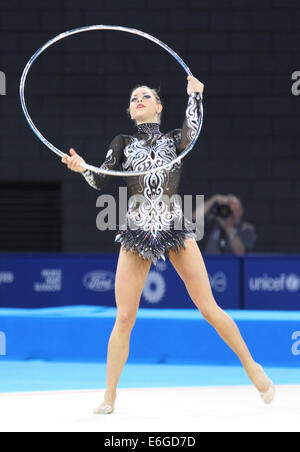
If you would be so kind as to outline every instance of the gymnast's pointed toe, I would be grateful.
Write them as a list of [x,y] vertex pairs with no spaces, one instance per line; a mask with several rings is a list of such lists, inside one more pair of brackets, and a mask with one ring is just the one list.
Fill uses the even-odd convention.
[[102,403],[99,407],[95,408],[93,412],[94,415],[99,415],[104,414],[104,415],[108,414],[112,414],[114,411],[114,406],[110,405],[111,404]]
[[269,388],[266,392],[260,392],[261,397],[265,403],[265,404],[270,405],[273,401],[275,397],[276,393],[276,388],[273,382],[271,380],[271,384]]

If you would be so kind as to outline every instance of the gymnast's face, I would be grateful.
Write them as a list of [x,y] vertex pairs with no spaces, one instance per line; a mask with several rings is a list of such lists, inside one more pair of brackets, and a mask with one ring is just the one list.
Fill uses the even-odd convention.
[[163,109],[162,105],[158,103],[154,94],[148,87],[140,87],[133,91],[130,98],[130,113],[131,119],[136,121],[137,124],[147,123],[150,122],[155,123],[159,123],[158,115]]

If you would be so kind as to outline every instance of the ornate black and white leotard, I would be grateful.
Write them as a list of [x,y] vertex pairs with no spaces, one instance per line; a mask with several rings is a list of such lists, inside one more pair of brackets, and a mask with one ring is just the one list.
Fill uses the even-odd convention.
[[[197,238],[192,228],[191,222],[184,217],[181,204],[177,192],[182,170],[183,161],[181,160],[166,169],[144,175],[125,177],[129,195],[128,209],[125,222],[116,233],[115,242],[120,242],[126,250],[136,253],[144,259],[151,259],[155,266],[159,258],[165,260],[171,248],[177,253],[181,247],[186,247],[184,241],[188,238]],[[104,169],[130,171],[142,171],[158,167],[173,161],[193,140],[203,119],[201,106],[202,98],[202,93],[191,93],[189,97],[182,129],[175,129],[168,133],[161,133],[159,123],[144,123],[137,126],[137,133],[133,135],[118,135],[112,141],[104,162],[100,167]],[[86,170],[82,175],[91,186],[98,190],[102,190],[111,176],[97,173]]]

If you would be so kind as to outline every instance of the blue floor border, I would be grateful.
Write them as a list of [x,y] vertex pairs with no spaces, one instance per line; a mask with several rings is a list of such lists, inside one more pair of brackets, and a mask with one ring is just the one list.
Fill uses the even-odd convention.
[[[32,361],[16,361],[0,362],[0,393],[72,390],[100,390],[106,387],[106,363],[75,363]],[[119,388],[136,388],[169,387],[250,385],[250,380],[241,366],[206,366],[153,364],[131,364],[127,363],[121,376]],[[275,384],[300,384],[300,369],[292,368],[283,368],[265,367],[266,371]]]
[[[6,344],[5,357],[0,356],[0,360],[33,360],[83,362],[106,362],[107,345],[116,317],[116,308],[77,306],[55,308],[22,310],[14,309],[0,309],[0,330],[5,334]],[[140,309],[132,334],[130,359],[131,363],[201,365],[240,365],[237,357],[204,319],[198,310],[181,310]],[[277,367],[300,367],[300,312],[280,311],[226,311],[237,324],[255,360],[266,366]]]

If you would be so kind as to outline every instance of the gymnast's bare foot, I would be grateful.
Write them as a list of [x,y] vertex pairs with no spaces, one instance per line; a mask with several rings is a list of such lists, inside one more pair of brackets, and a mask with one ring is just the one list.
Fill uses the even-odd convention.
[[109,414],[113,413],[115,408],[115,404],[116,396],[117,396],[116,392],[112,393],[105,392],[104,399],[104,400],[100,406],[96,408],[93,412],[93,414]]
[[273,400],[275,396],[276,391],[275,387],[273,383],[268,377],[265,373],[262,367],[257,363],[255,363],[254,371],[252,375],[252,378],[250,377],[256,388],[259,392],[261,396],[261,397],[266,404],[270,404]]

